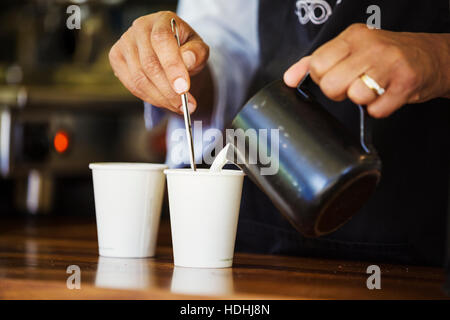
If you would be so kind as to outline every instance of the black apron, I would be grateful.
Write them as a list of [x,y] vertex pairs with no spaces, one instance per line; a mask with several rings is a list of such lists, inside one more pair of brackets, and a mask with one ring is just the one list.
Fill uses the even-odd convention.
[[[285,220],[269,200],[248,178],[245,182],[236,245],[238,251],[323,257],[330,258],[368,260],[382,262],[435,265],[442,265],[445,258],[446,219],[448,202],[450,154],[450,100],[436,99],[425,103],[405,106],[386,119],[372,119],[373,141],[383,162],[382,179],[376,192],[366,205],[345,225],[330,235],[315,239],[304,238]],[[370,5],[378,5],[381,10],[381,29],[397,31],[440,33],[450,31],[448,0],[419,1],[403,0],[338,0],[323,0],[277,1],[261,0],[259,7],[259,35],[261,58],[261,66],[250,89],[249,96],[273,80],[280,79],[287,68],[302,57],[311,53],[321,45],[335,37],[353,23],[365,23],[371,14],[365,12]],[[326,108],[357,135],[358,131],[358,113],[356,107],[349,101],[338,103],[327,100],[318,89],[314,94]],[[313,3],[318,5],[313,13],[304,8]]]

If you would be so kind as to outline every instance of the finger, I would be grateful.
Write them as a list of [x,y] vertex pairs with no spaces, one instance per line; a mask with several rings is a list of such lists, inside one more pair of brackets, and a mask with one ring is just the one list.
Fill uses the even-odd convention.
[[348,98],[356,104],[364,105],[368,105],[375,101],[378,97],[378,96],[372,89],[368,88],[366,84],[358,77],[350,86],[347,92],[347,94]]
[[409,97],[409,93],[402,89],[402,87],[400,84],[393,82],[388,88],[386,92],[382,95],[378,97],[375,101],[371,103],[367,106],[367,110],[370,115],[376,118],[382,118],[386,117],[390,115],[395,111],[407,103]]
[[[195,111],[197,107],[197,102],[195,98],[189,93],[188,94],[188,109],[190,114],[194,112],[196,112]],[[179,108],[180,113],[182,113],[184,112],[184,108],[182,104]]]
[[115,60],[113,68],[115,72],[115,74],[125,87],[133,94],[142,100],[150,103],[156,106],[164,106],[168,104],[162,95],[154,94],[150,96],[146,93],[141,91],[140,89],[135,87],[132,82],[131,77],[129,74],[128,67],[124,59],[120,60]]
[[320,87],[323,93],[332,100],[341,101],[347,98],[347,92],[350,86],[358,79],[360,75],[366,72],[370,67],[371,63],[366,54],[361,54],[355,53],[340,61],[330,69],[323,76],[320,81]]
[[138,29],[134,34],[136,41],[139,58],[141,66],[145,74],[160,92],[169,102],[172,107],[179,108],[181,103],[180,95],[174,91],[168,80],[156,54],[153,49],[150,41],[149,32],[142,32]]
[[[368,105],[372,103],[379,97],[377,93],[372,89],[359,77],[353,82],[353,83],[347,91],[347,97],[355,103],[363,105]],[[381,88],[385,89],[390,85],[390,81],[391,73],[384,68],[378,67],[374,67],[365,72],[364,73],[375,81]]]
[[338,37],[326,43],[319,48],[312,54],[310,64],[310,73],[313,80],[319,85],[321,79],[331,68],[351,54],[351,50],[350,46],[346,41],[339,37]]
[[172,111],[179,113],[179,104],[175,107],[162,95],[156,87],[147,77],[140,63],[138,51],[136,46],[132,45],[133,41],[125,41],[120,42],[122,48],[121,53],[122,51],[128,72],[127,73],[127,81],[129,88],[128,88],[132,93],[136,92],[141,94],[140,98],[159,107],[164,107]]
[[311,57],[310,56],[306,56],[301,59],[296,63],[289,68],[284,74],[283,78],[286,85],[290,87],[297,87],[299,83],[304,77],[308,71],[309,70]]
[[[368,105],[372,103],[379,97],[377,93],[372,89],[364,83],[360,75],[350,86],[347,91],[347,97],[355,103],[363,105]],[[386,68],[378,67],[374,67],[364,72],[364,73],[375,81],[383,89],[387,88],[390,84],[390,78],[391,76],[389,71],[386,71]]]
[[[190,86],[190,78],[186,67],[181,56],[180,49],[172,31],[170,20],[176,16],[172,14],[164,14],[153,25],[151,36],[151,44],[158,58],[168,80],[175,92],[182,94],[188,91]],[[179,31],[183,28],[189,28],[177,17],[176,20]],[[181,31],[180,33],[180,43],[181,41]]]
[[181,46],[181,55],[184,63],[189,72],[190,75],[194,75],[201,71],[205,66],[209,56],[209,47],[204,43],[200,37],[196,36],[194,39],[187,42]]
[[122,54],[118,48],[120,46],[116,43],[112,48],[109,53],[109,57],[110,63],[114,72],[114,74],[129,91],[134,95],[143,100],[145,100],[144,97],[147,98],[144,92],[143,93],[140,89],[133,86],[127,65],[125,60]]

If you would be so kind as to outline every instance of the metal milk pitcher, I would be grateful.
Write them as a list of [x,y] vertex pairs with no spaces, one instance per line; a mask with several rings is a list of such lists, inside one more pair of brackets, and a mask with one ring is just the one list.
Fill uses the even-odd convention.
[[[234,154],[236,162],[260,189],[268,196],[278,209],[299,232],[308,237],[315,237],[331,233],[350,219],[363,205],[374,191],[381,175],[381,161],[370,142],[370,133],[367,127],[367,115],[363,107],[357,106],[360,113],[360,137],[353,136],[346,127],[320,105],[309,91],[312,82],[307,75],[297,89],[288,88],[281,80],[273,82],[261,90],[248,101],[234,119],[231,126],[234,130],[227,130],[227,138],[231,139],[235,150]],[[276,167],[276,172],[270,172],[267,161],[258,155],[262,150],[271,154],[271,168]],[[236,132],[245,133],[252,132],[239,141]],[[233,132],[234,136],[230,138],[229,132]]]

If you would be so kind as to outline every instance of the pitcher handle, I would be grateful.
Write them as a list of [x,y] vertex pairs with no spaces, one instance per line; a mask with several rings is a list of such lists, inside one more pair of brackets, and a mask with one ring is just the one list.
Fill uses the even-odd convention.
[[[376,152],[372,144],[372,130],[370,124],[369,117],[365,107],[358,104],[355,105],[358,107],[359,112],[360,124],[360,142],[362,149],[368,154]],[[305,86],[305,83],[312,82],[312,80],[308,71],[301,81],[297,87],[298,91],[305,100],[310,101],[312,100],[312,95]]]

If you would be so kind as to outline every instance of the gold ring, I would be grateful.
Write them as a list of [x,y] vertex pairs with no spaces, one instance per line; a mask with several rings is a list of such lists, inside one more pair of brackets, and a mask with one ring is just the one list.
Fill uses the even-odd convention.
[[364,74],[360,76],[360,78],[369,89],[373,90],[376,94],[380,96],[385,93],[385,89],[380,86],[375,80],[366,74],[364,72]]

